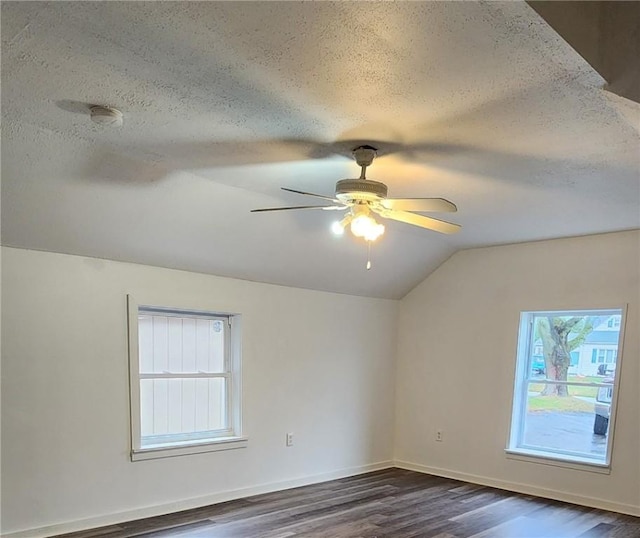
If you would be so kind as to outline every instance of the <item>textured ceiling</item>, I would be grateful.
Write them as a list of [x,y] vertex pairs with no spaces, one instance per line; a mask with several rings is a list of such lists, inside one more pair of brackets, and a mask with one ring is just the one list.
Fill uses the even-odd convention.
[[[519,2],[152,2],[2,2],[2,242],[6,245],[130,261],[300,287],[399,299],[457,249],[636,228],[640,225],[638,105],[600,90],[606,82],[527,5]],[[365,271],[366,246],[348,235],[336,239],[328,230],[335,214],[320,211],[250,214],[250,208],[309,203],[309,199],[279,190],[280,186],[332,195],[336,180],[358,175],[358,168],[345,154],[363,140],[381,149],[367,177],[387,183],[391,197],[445,197],[456,203],[460,212],[446,217],[464,226],[460,233],[451,237],[387,220],[387,232],[372,248],[373,269]],[[106,130],[90,123],[85,103],[115,106],[125,114],[124,127]]]

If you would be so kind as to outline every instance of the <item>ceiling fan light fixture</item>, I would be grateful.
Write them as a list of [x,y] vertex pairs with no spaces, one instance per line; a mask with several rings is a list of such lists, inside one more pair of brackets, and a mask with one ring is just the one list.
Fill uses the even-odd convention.
[[331,226],[331,231],[336,235],[340,236],[344,234],[344,228],[346,228],[342,225],[341,221],[334,221]]
[[348,213],[342,220],[334,222],[331,227],[332,232],[337,235],[343,235],[345,229],[348,224],[353,220],[354,216],[352,213]]
[[363,238],[368,241],[374,241],[383,234],[385,229],[384,225],[377,223],[371,216],[364,214],[360,214],[353,219],[351,223],[351,231],[354,236]]

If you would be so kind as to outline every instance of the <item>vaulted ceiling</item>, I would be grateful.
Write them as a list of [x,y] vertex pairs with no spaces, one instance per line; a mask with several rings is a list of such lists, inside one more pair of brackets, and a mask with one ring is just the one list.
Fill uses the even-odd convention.
[[[378,297],[400,298],[458,249],[637,228],[640,224],[638,104],[602,90],[607,82],[526,3],[514,2],[2,2],[2,241],[5,245],[121,260],[293,286]],[[314,202],[279,189],[283,186],[332,196],[336,180],[359,175],[349,150],[364,142],[380,150],[367,176],[387,184],[392,197],[444,197],[456,203],[459,212],[444,217],[464,227],[451,237],[388,220],[385,234],[372,246],[372,270],[366,271],[367,245],[347,234],[337,239],[328,229],[336,215],[323,211],[249,213],[253,208]],[[101,128],[89,120],[90,104],[114,106],[124,113],[123,127]]]

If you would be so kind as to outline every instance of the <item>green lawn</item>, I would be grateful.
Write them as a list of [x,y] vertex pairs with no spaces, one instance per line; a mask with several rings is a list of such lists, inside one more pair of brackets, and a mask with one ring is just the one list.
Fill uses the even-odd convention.
[[[529,396],[528,401],[528,411],[533,412],[549,411],[558,412],[594,412],[594,405],[575,397],[585,397],[596,398],[598,387],[568,386],[569,397],[547,396]],[[603,376],[580,377],[571,374],[566,380],[585,383],[603,383]],[[541,392],[544,388],[544,383],[533,383],[529,385],[529,393]]]
[[[590,397],[595,398],[597,394],[598,388],[596,387],[591,387],[569,386],[568,389],[570,395],[575,396]],[[603,381],[603,377],[593,376],[580,377],[573,375],[569,375],[567,381],[575,381],[585,383],[600,383]],[[529,392],[541,392],[544,388],[544,383],[533,383],[529,385]]]
[[570,396],[566,397],[550,396],[534,396],[528,398],[528,412],[535,412],[549,411],[560,412],[585,412],[594,413],[594,405],[577,398]]

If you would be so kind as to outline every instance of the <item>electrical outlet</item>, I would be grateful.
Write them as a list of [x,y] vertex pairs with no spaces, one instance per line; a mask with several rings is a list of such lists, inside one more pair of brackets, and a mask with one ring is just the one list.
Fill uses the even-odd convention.
[[293,437],[293,433],[287,433],[286,436],[286,446],[288,447],[293,446],[293,441],[294,441]]
[[443,441],[443,437],[442,430],[437,430],[436,432],[436,436],[435,440],[439,442],[441,442]]

